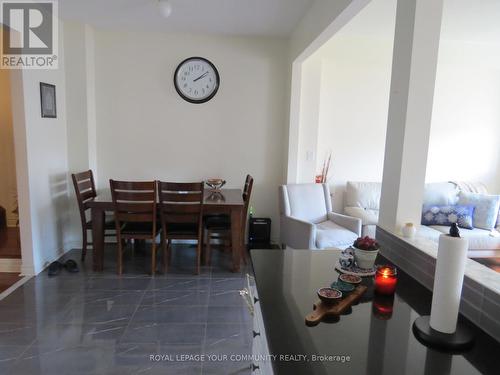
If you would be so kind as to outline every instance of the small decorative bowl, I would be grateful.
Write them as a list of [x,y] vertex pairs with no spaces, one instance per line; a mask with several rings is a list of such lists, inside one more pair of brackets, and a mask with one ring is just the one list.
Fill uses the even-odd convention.
[[211,179],[207,179],[205,183],[213,190],[220,190],[226,183],[226,181],[222,179],[218,178],[209,178]]
[[346,295],[352,292],[355,288],[356,287],[352,284],[343,282],[344,281],[336,281],[338,282],[334,282],[331,284],[331,288],[337,289],[341,291],[343,295]]
[[334,303],[338,301],[342,298],[342,293],[340,290],[328,287],[323,287],[325,288],[320,288],[317,292],[317,294],[321,301],[326,302],[324,303],[330,304]]
[[361,283],[362,279],[361,277],[355,275],[341,274],[338,279],[345,283],[353,284],[357,284]]

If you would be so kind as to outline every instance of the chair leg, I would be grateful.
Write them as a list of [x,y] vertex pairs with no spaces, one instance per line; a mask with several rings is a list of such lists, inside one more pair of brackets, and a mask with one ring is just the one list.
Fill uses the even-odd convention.
[[207,230],[207,241],[205,255],[205,264],[209,266],[211,265],[211,240],[212,232],[211,230]]
[[230,238],[231,237],[227,238],[223,241],[224,243],[224,252],[226,253],[230,253],[231,251],[231,242]]
[[122,275],[123,269],[123,251],[122,240],[120,235],[118,235],[118,239],[117,256],[117,271],[118,275]]
[[165,242],[165,254],[164,259],[166,270],[170,266],[171,262],[171,241],[168,239],[166,239]]
[[85,260],[87,249],[88,244],[87,237],[87,231],[88,230],[84,229],[82,235],[82,240],[83,238],[82,244],[82,248],[81,261],[84,262]]
[[242,248],[241,246],[242,251],[241,258],[242,256],[243,264],[246,265],[247,265],[247,260],[248,252],[247,248],[245,244],[243,244]]
[[163,273],[167,273],[166,251],[166,239],[163,231],[161,231],[160,242],[162,257],[162,271]]
[[199,275],[200,273],[201,252],[202,248],[202,242],[200,237],[199,236],[197,245],[196,264],[196,274]]
[[151,271],[151,275],[153,275],[154,276],[156,272],[156,240],[157,239],[153,238],[152,243],[152,252]]

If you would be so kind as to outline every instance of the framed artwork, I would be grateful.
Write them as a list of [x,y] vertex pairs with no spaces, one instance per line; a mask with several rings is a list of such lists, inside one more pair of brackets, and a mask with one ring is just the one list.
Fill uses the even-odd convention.
[[40,82],[41,111],[41,118],[57,118],[56,101],[56,89],[55,85]]

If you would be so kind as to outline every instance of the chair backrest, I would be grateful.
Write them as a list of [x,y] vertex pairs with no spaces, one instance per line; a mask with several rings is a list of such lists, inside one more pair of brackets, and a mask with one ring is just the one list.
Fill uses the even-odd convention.
[[92,170],[88,170],[80,173],[72,174],[72,179],[79,208],[82,226],[85,226],[87,220],[85,212],[88,208],[86,204],[88,201],[96,197],[96,192],[94,180]]
[[184,223],[197,224],[201,229],[203,210],[204,190],[204,186],[203,182],[189,183],[180,183],[164,182],[158,181],[160,211],[162,222],[166,227],[165,229],[168,231],[168,225],[172,223]]
[[356,207],[373,210],[379,210],[380,206],[381,189],[382,185],[380,182],[371,182],[349,181],[346,184],[344,199],[344,207]]
[[138,182],[130,181],[117,181],[110,179],[110,188],[115,211],[115,220],[117,224],[129,222],[153,222],[153,232],[156,227],[156,204],[157,190],[155,181],[142,181]]
[[244,209],[243,224],[243,228],[245,228],[246,222],[247,221],[249,204],[253,187],[254,178],[250,175],[247,175],[246,178],[242,196],[245,203]]
[[280,186],[280,214],[286,216],[291,216],[308,222],[317,223],[327,220],[327,213],[332,211],[330,192],[327,184],[318,184],[313,183],[309,184],[293,184]]

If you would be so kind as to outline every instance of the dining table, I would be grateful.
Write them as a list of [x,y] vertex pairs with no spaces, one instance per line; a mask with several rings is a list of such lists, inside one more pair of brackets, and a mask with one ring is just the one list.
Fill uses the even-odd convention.
[[[204,191],[203,214],[211,215],[216,214],[225,214],[229,216],[231,221],[232,271],[239,272],[244,241],[243,228],[243,217],[245,204],[243,198],[241,189],[232,189],[228,188],[219,190],[205,189]],[[86,202],[87,207],[91,209],[92,234],[93,252],[92,250],[93,266],[93,271],[98,272],[103,271],[104,261],[104,236],[105,218],[106,212],[111,213],[114,211],[114,207],[110,190],[106,189],[98,192],[96,197]]]

